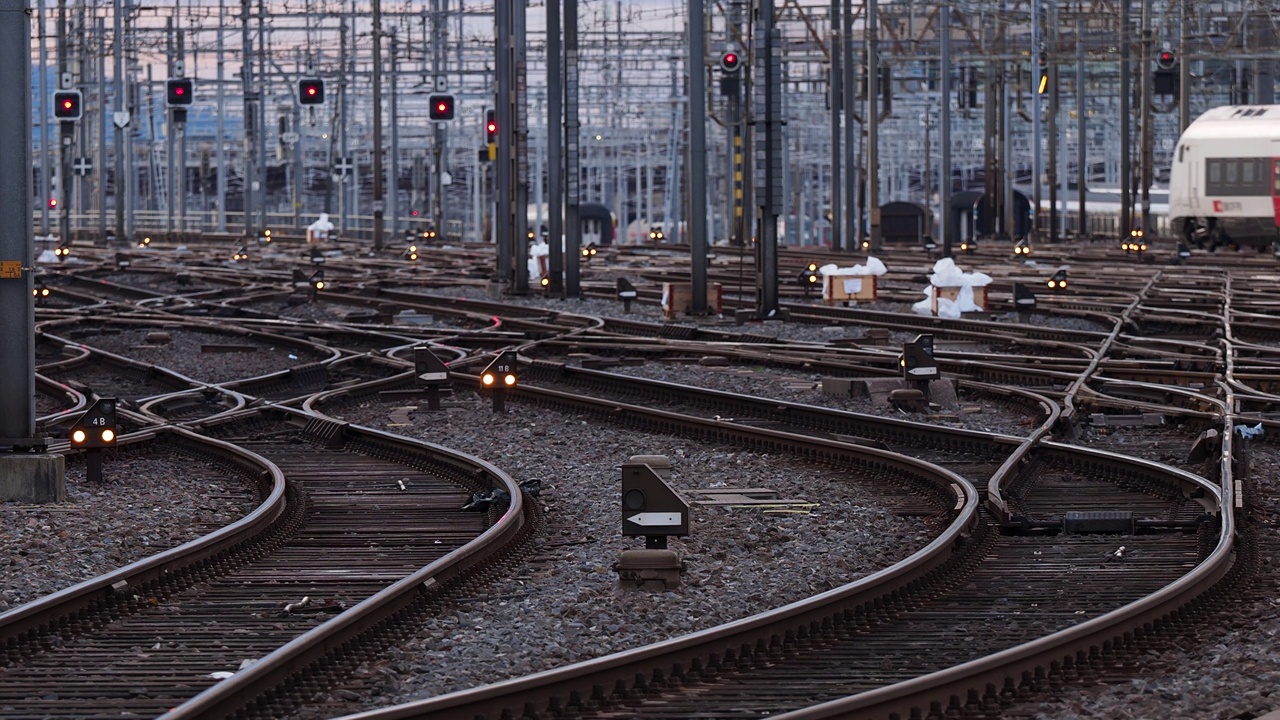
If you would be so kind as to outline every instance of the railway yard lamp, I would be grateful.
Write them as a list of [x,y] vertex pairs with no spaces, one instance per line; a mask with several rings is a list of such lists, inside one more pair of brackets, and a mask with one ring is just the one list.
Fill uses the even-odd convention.
[[101,453],[102,449],[116,446],[117,437],[116,400],[112,398],[99,398],[73,425],[69,436],[71,447],[86,450],[86,478],[88,482],[102,483],[102,464]]
[[140,239],[138,246],[139,248],[143,248],[148,247],[151,243],[151,239],[149,236],[145,236]]
[[505,394],[507,389],[516,387],[518,381],[517,372],[517,354],[513,351],[503,351],[485,369],[481,375],[481,381],[482,387],[493,391],[493,412],[505,412]]
[[976,251],[978,247],[976,240],[972,239],[966,239],[961,242],[960,249],[965,252],[970,254]]
[[665,234],[661,228],[657,226],[651,226],[649,233],[649,240],[656,242],[662,242],[665,238]]
[[246,261],[250,258],[247,250],[247,246],[241,246],[232,254],[232,260],[237,262]]
[[415,244],[410,244],[404,252],[404,256],[407,260],[416,261],[419,259],[418,248]]
[[51,296],[51,289],[42,281],[35,286],[33,290],[33,295],[36,305],[41,305]]
[[595,242],[590,242],[581,249],[581,257],[588,259],[597,255],[598,249]]
[[1031,247],[1027,238],[1022,238],[1015,243],[1013,250],[1015,257],[1021,259],[1029,257],[1031,253]]
[[1057,291],[1064,290],[1067,286],[1067,268],[1059,268],[1047,282],[1047,287],[1052,290]]
[[64,239],[54,248],[54,253],[60,262],[65,260],[70,255],[71,249],[69,239]]

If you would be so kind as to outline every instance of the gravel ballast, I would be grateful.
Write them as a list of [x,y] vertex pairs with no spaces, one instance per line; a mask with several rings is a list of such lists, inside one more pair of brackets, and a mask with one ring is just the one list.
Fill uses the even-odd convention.
[[179,454],[104,456],[102,485],[86,483],[84,463],[69,462],[66,469],[67,503],[35,505],[6,502],[0,504],[0,612],[179,545],[238,520],[257,506],[244,482],[200,460]]
[[[540,480],[549,530],[534,561],[484,591],[484,595],[427,622],[421,637],[402,644],[388,660],[362,669],[377,685],[379,695],[351,709],[440,694],[660,641],[802,599],[851,581],[901,559],[926,544],[940,529],[934,521],[894,515],[883,503],[883,494],[845,470],[639,431],[509,401],[506,415],[493,415],[490,399],[463,389],[441,413],[414,412],[412,425],[403,428],[387,422],[394,405],[370,402],[328,410],[346,420],[418,437],[492,460],[519,481]],[[670,542],[687,566],[680,590],[655,592],[620,589],[613,567],[623,549],[644,547],[641,538],[622,538],[618,510],[621,464],[634,454],[663,454],[672,458],[672,486],[692,498],[692,491],[714,487],[771,488],[780,498],[815,503],[774,509],[693,506],[691,537]]]

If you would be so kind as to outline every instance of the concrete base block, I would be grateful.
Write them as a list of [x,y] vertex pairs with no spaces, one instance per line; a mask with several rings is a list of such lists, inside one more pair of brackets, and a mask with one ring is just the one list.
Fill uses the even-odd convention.
[[49,454],[0,454],[0,501],[13,501],[27,503],[66,502],[65,462],[62,455]]
[[646,549],[623,551],[615,568],[618,573],[620,587],[662,591],[678,588],[683,565],[676,553],[670,550]]

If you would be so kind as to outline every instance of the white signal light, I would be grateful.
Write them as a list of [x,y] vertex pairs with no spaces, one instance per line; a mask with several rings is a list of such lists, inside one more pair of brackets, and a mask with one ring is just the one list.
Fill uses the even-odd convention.
[[108,428],[103,430],[101,434],[101,438],[103,442],[109,443],[115,440],[115,432],[111,429]]
[[86,434],[83,429],[78,429],[73,432],[72,437],[72,441],[77,444],[83,443],[87,438]]
[[492,373],[484,373],[482,376],[482,384],[487,387],[493,386],[496,381],[496,376]]
[[510,387],[516,385],[516,376],[513,374],[506,374],[503,379],[506,386]]

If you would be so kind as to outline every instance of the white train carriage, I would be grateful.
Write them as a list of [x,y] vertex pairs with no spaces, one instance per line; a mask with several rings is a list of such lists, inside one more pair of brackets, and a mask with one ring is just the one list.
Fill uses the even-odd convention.
[[1189,125],[1180,138],[1171,163],[1168,215],[1171,229],[1183,236],[1187,241],[1212,250],[1222,246],[1267,248],[1280,240],[1280,105],[1228,106],[1210,109]]

